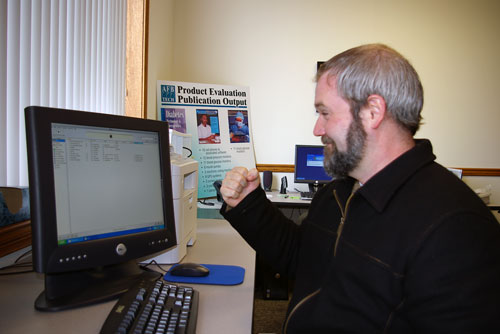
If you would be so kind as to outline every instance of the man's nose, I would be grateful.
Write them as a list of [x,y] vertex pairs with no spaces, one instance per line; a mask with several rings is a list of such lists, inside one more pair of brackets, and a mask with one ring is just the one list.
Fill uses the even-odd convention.
[[323,136],[325,133],[323,123],[321,119],[321,118],[318,117],[318,118],[316,121],[315,125],[313,129],[313,134],[316,136]]

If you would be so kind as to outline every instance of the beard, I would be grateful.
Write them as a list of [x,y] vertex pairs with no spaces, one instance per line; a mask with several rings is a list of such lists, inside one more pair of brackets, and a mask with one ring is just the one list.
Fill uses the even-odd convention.
[[363,128],[360,121],[355,118],[350,124],[346,138],[347,149],[343,152],[339,151],[334,141],[330,138],[326,136],[322,136],[322,142],[325,146],[324,151],[324,168],[327,174],[334,178],[338,177],[342,178],[348,176],[350,172],[354,170],[359,164],[364,155],[364,151],[366,138],[366,133]]

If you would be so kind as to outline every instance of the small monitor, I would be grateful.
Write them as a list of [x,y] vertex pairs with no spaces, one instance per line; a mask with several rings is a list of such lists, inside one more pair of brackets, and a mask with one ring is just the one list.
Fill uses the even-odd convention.
[[316,191],[317,188],[331,181],[332,177],[326,174],[324,167],[324,146],[320,145],[295,145],[295,160],[294,183],[308,183],[310,191]]
[[169,128],[166,122],[97,113],[38,107],[27,107],[25,111],[27,143],[34,267],[37,272],[44,274],[45,289],[35,302],[35,309],[46,311],[54,311],[86,305],[116,298],[139,279],[157,279],[160,274],[143,269],[137,263],[139,258],[167,249],[176,245],[169,151]]

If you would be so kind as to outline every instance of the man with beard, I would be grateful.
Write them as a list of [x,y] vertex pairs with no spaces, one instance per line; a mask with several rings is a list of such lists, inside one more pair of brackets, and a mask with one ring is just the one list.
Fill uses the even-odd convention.
[[221,193],[225,202],[220,212],[258,253],[279,271],[294,279],[294,289],[284,327],[286,333],[500,333],[500,225],[479,197],[457,177],[436,162],[430,141],[413,138],[420,124],[423,101],[423,90],[417,73],[408,61],[396,51],[384,45],[374,44],[350,49],[330,59],[318,70],[315,102],[318,118],[313,131],[325,145],[325,170],[335,179],[316,193],[306,219],[298,226],[288,219],[269,201],[261,188],[257,171],[238,167],[228,172],[222,184]]

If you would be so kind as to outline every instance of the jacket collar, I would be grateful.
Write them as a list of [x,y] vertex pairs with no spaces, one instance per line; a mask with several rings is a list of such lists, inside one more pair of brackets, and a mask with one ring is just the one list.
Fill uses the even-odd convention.
[[358,191],[378,212],[382,212],[397,190],[415,173],[424,166],[434,161],[436,157],[433,153],[432,145],[430,141],[426,139],[417,139],[414,147],[397,158],[367,181]]

